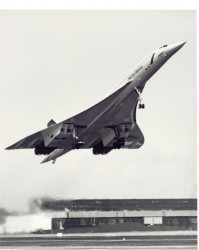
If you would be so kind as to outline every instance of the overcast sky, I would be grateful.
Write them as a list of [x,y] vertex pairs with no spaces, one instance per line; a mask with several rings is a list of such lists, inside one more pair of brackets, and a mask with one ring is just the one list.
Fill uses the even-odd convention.
[[[0,130],[1,135],[0,164],[0,206],[20,210],[25,209],[30,199],[36,197],[47,196],[64,199],[89,198],[196,198],[196,36],[196,12],[192,11],[73,11],[62,11],[0,11],[0,107],[1,119]],[[165,64],[148,82],[143,92],[143,97],[146,108],[137,112],[137,122],[145,137],[145,144],[139,150],[119,150],[111,151],[107,156],[94,156],[91,150],[75,150],[58,159],[55,164],[39,164],[45,156],[35,156],[33,150],[21,150],[5,151],[4,149],[19,140],[39,130],[44,129],[51,118],[59,122],[74,115],[95,104],[106,96],[136,65],[143,58],[151,52],[164,44],[170,44],[187,40],[187,44]]]

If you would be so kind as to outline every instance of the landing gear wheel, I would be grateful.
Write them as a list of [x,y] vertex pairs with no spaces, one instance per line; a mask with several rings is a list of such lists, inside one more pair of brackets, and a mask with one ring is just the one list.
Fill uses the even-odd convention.
[[139,105],[139,109],[144,109],[145,107],[145,105],[140,103]]

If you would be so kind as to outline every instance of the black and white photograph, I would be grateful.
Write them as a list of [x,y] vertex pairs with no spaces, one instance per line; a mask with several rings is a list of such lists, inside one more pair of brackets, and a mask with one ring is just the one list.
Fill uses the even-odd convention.
[[1,133],[0,166],[0,249],[165,249],[197,249],[197,52],[197,9],[121,9],[117,8],[89,9],[72,9],[0,9],[0,108],[1,118],[0,129]]

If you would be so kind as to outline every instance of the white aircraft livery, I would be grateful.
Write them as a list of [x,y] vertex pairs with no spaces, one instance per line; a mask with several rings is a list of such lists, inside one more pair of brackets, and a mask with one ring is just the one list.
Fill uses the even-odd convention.
[[100,154],[104,155],[115,149],[136,149],[141,147],[144,142],[144,137],[136,121],[136,112],[137,106],[141,109],[145,108],[145,106],[142,102],[141,95],[146,83],[167,61],[172,56],[187,42],[182,42],[170,45],[163,45],[148,56],[141,62],[123,82],[124,84],[103,100],[90,108],[70,118],[58,123],[53,120],[48,121],[47,128],[28,136],[5,149],[24,149],[35,148],[35,155],[49,155],[40,163],[44,163],[52,160],[54,162],[59,157],[74,149],[88,149],[92,148],[93,154],[97,155]]

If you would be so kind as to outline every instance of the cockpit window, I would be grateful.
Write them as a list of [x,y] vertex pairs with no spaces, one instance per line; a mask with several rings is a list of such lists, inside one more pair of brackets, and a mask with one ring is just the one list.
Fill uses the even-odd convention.
[[167,47],[169,45],[164,45],[159,48],[160,49],[164,47]]

